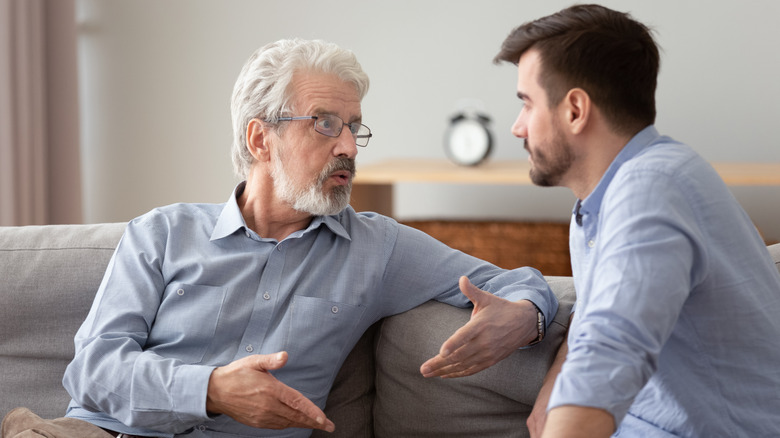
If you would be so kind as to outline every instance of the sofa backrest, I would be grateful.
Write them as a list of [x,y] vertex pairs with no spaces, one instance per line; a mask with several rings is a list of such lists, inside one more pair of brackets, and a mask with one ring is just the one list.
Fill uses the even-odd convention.
[[0,419],[13,408],[20,406],[28,407],[44,418],[54,418],[63,416],[70,398],[61,383],[65,368],[74,355],[73,337],[86,316],[110,258],[126,225],[116,224],[13,227],[0,227]]

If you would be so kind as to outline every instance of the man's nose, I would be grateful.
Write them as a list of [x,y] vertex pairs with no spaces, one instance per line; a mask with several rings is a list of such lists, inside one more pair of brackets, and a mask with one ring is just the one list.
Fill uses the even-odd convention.
[[334,150],[334,155],[339,156],[344,156],[350,158],[355,158],[358,152],[355,138],[348,126],[344,126],[344,128],[340,134],[337,139],[337,144]]
[[527,138],[527,127],[525,123],[522,119],[520,114],[512,126],[511,131],[513,135],[519,138]]

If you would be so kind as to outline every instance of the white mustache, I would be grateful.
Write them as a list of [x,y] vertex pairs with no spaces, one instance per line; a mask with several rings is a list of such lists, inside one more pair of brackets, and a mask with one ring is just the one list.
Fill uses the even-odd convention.
[[344,170],[351,172],[350,173],[353,179],[356,172],[355,160],[351,158],[339,157],[330,162],[326,168],[322,172],[319,179],[321,183],[328,179],[332,173],[339,171]]

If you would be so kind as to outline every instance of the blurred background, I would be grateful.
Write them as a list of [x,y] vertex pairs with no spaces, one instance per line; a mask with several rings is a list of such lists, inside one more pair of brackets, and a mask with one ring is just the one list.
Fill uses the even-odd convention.
[[[37,146],[0,152],[0,217],[5,225],[33,223],[85,223],[127,221],[157,206],[177,202],[224,202],[237,182],[230,163],[231,126],[229,104],[233,83],[246,58],[258,47],[283,37],[322,38],[354,51],[372,81],[363,105],[364,122],[375,134],[368,148],[359,150],[358,166],[392,158],[444,158],[443,139],[450,118],[466,100],[476,101],[491,118],[495,145],[491,160],[524,160],[528,156],[509,131],[520,107],[515,95],[516,69],[511,65],[494,65],[491,61],[511,28],[573,4],[569,1],[498,0],[286,1],[132,0],[0,0],[0,72],[0,87],[0,141],[17,145],[30,141]],[[780,3],[774,0],[731,1],[617,0],[598,3],[629,13],[654,29],[663,54],[657,95],[659,131],[689,144],[709,161],[780,162],[780,149],[774,128],[780,119],[780,58],[778,54]],[[396,190],[394,214],[403,221],[424,219],[568,221],[575,198],[566,189],[517,186],[401,183]],[[780,240],[780,187],[733,187],[733,192],[768,240]],[[43,92],[27,83],[43,82]],[[33,108],[28,116],[17,108]],[[45,71],[38,78],[35,64]],[[41,56],[28,48],[42,48]]]

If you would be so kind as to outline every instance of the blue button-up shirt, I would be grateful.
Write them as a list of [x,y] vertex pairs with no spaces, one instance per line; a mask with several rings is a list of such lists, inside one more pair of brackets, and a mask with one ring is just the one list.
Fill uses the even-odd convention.
[[780,437],[780,312],[780,277],[755,227],[712,167],[691,149],[661,135],[651,126],[640,132],[620,152],[592,193],[574,208],[581,216],[581,226],[574,216],[570,230],[570,248],[578,300],[569,338],[569,354],[554,388],[549,407],[576,405],[606,409],[620,426],[616,436],[647,437]]
[[314,217],[310,225],[280,242],[260,236],[246,226],[236,200],[245,186],[241,184],[226,204],[178,204],[158,209],[130,222],[111,260],[91,310],[75,338],[76,354],[62,381],[73,398],[67,415],[124,433],[170,435],[192,431],[199,436],[309,436],[310,430],[293,429],[282,431],[254,429],[222,415],[211,419],[205,411],[208,380],[213,369],[249,355],[288,351],[288,365],[272,374],[323,408],[333,380],[347,354],[368,327],[381,318],[409,310],[432,298],[462,308],[471,304],[458,288],[458,276],[467,275],[477,286],[509,300],[529,299],[537,305],[551,322],[557,310],[557,301],[539,272],[528,267],[508,271],[452,249],[421,232],[374,213],[356,213],[349,207],[336,216]]

